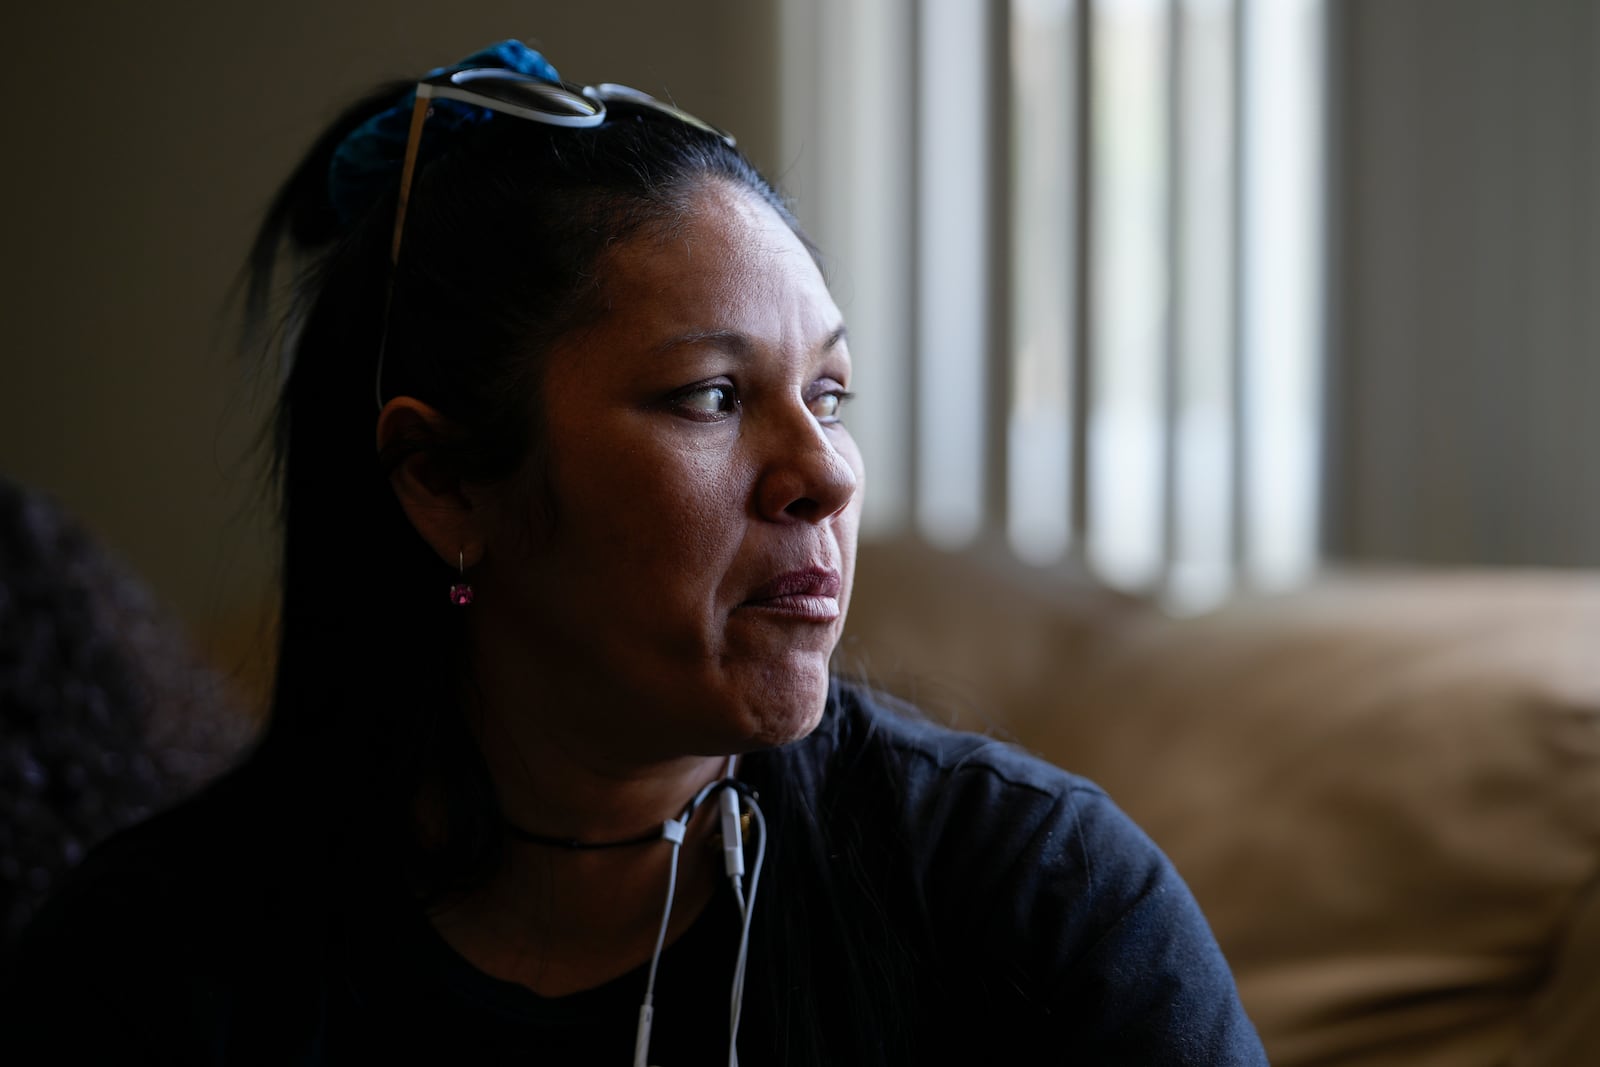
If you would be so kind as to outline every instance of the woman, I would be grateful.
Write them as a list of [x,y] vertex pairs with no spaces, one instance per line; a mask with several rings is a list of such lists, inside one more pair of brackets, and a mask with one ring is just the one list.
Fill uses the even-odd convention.
[[218,788],[102,849],[36,927],[21,986],[34,1034],[92,1004],[95,1023],[51,1040],[165,1062],[362,1062],[411,1057],[474,1063],[899,1063],[922,1062],[1258,1063],[1263,1056],[1204,922],[1163,857],[1094,787],[986,740],[937,730],[828,673],[851,590],[863,467],[841,415],[852,375],[844,327],[794,217],[723,133],[626,89],[562,87],[543,57],[509,41],[422,82],[375,93],[330,128],[278,197],[252,255],[257,297],[266,296],[282,245],[307,258],[288,313],[289,367],[276,430],[285,542],[280,655],[272,721],[258,753]]

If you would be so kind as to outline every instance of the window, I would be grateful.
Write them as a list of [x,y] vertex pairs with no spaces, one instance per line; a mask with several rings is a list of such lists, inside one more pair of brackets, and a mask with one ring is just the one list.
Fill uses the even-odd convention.
[[1117,588],[1157,594],[1179,611],[1207,607],[1241,584],[1283,586],[1304,577],[1316,562],[1321,400],[1321,0],[877,0],[791,0],[784,5],[784,144],[803,219],[833,260],[835,293],[851,324],[860,398],[851,417],[869,464],[868,536],[911,531],[950,547],[989,537],[1038,565],[1074,566]]

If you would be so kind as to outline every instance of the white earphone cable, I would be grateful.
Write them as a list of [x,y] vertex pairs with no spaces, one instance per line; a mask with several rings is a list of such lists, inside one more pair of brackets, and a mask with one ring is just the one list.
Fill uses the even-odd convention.
[[653,1018],[653,997],[658,968],[670,922],[670,918],[675,895],[678,861],[686,829],[686,822],[674,818],[663,825],[663,836],[672,846],[665,904],[648,975],[646,991],[640,1008],[633,1067],[647,1067],[648,1051]]
[[[731,991],[728,1057],[730,1067],[738,1066],[737,1046],[752,917],[767,844],[765,818],[753,795],[733,778],[737,757],[729,757],[726,776],[703,787],[678,817],[663,824],[662,838],[672,844],[665,904],[647,978],[646,992],[640,1008],[633,1063],[635,1067],[647,1067],[653,1016],[653,1001],[658,968],[665,946],[675,895],[680,852],[691,817],[708,796],[719,790],[725,867],[740,912],[741,932]],[[757,849],[747,897],[743,885],[744,866],[741,798],[756,827]]]

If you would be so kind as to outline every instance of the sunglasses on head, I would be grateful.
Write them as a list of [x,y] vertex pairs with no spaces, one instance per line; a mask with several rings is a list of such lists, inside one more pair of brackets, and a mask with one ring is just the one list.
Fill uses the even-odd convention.
[[[732,135],[676,107],[639,90],[612,83],[584,86],[553,82],[503,68],[474,68],[444,73],[418,82],[403,160],[391,246],[391,264],[398,264],[408,202],[418,159],[423,131],[435,100],[450,100],[493,112],[553,126],[589,129],[603,124],[608,118],[608,104],[631,108],[675,120],[716,137],[732,148],[737,144]],[[393,285],[392,275],[385,303],[385,319],[375,379],[375,394],[380,411],[383,406],[382,377]]]

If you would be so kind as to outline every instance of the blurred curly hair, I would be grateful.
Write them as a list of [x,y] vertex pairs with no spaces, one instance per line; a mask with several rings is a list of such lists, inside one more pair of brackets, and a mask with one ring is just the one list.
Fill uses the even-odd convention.
[[250,738],[250,723],[222,677],[200,660],[176,625],[163,615],[148,590],[78,525],[46,498],[0,478],[0,813],[0,948],[12,941],[56,881],[100,839],[182,798],[229,766]]

